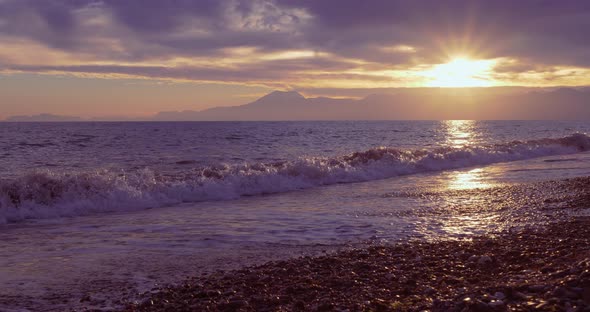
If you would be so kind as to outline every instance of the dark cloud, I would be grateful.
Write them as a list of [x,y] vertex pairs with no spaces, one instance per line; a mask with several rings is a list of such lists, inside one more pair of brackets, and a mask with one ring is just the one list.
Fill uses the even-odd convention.
[[221,8],[220,1],[212,0],[201,0],[197,1],[181,0],[171,0],[167,1],[153,0],[109,0],[102,2],[105,6],[112,10],[118,21],[136,31],[140,33],[156,34],[174,31],[180,26],[182,18],[196,18],[208,20],[214,20],[221,12]]
[[65,3],[58,1],[20,1],[8,0],[4,2],[0,2],[0,20],[4,22],[0,26],[0,34],[10,35],[17,37],[33,39],[52,47],[67,49],[70,47],[69,35],[77,28],[69,6]]
[[341,62],[327,58],[313,58],[311,59],[283,60],[268,61],[263,63],[257,63],[231,68],[226,68],[199,66],[168,67],[164,66],[127,66],[114,64],[110,65],[88,65],[66,66],[38,65],[30,65],[8,66],[9,70],[16,71],[49,73],[54,72],[89,74],[102,74],[106,75],[113,74],[155,78],[168,79],[181,79],[201,81],[225,81],[260,84],[277,87],[285,87],[288,82],[298,81],[297,73],[319,68],[326,69],[334,73],[321,73],[311,74],[307,73],[298,78],[315,79],[378,81],[392,81],[392,77],[360,74],[341,73],[352,67],[349,63]]
[[[501,0],[462,0],[430,1],[426,0],[404,1],[387,0],[358,2],[353,0],[331,1],[318,1],[308,0],[303,4],[315,18],[308,38],[315,45],[328,49],[363,56],[372,60],[375,54],[360,52],[358,47],[369,47],[377,45],[403,43],[419,48],[418,56],[427,61],[436,61],[442,52],[459,53],[464,50],[487,57],[529,57],[543,63],[568,63],[586,66],[590,65],[590,61],[584,57],[590,44],[587,31],[590,26],[590,1],[580,0],[548,1],[526,0],[517,1]],[[302,1],[280,0],[291,6],[302,5]]]

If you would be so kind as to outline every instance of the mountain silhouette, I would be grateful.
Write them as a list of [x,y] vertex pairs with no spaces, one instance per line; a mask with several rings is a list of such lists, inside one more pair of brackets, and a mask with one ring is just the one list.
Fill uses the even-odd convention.
[[430,88],[394,89],[390,92],[372,94],[360,99],[345,99],[324,97],[308,98],[295,91],[274,91],[252,102],[243,105],[226,107],[216,107],[198,111],[189,110],[161,112],[147,118],[105,118],[83,119],[78,117],[47,114],[28,116],[10,116],[4,121],[21,122],[52,122],[75,121],[121,120],[188,121],[254,121],[303,120],[434,120],[457,119],[496,120],[590,120],[590,88],[559,88],[549,89],[506,87],[495,88]]
[[321,97],[315,98],[306,98],[296,91],[275,91],[264,96],[253,102],[239,106],[210,108],[202,111],[163,112],[155,115],[154,120],[230,120],[234,121],[257,120],[424,120],[457,119],[540,120],[565,119],[590,119],[590,89],[560,88],[551,90],[537,89],[476,88],[424,88],[420,89],[399,89],[392,93],[372,94],[361,99],[341,99]]

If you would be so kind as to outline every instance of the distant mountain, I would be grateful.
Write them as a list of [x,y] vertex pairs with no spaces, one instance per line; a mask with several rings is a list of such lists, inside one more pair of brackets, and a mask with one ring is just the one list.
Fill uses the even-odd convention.
[[292,103],[300,103],[306,101],[306,98],[299,93],[295,91],[275,91],[268,94],[247,105],[250,107],[269,107],[278,105],[282,105]]
[[12,122],[65,122],[78,121],[82,121],[81,117],[47,114],[39,114],[37,115],[32,115],[28,116],[26,115],[12,116],[8,117],[5,121]]
[[360,99],[340,99],[324,97],[307,98],[294,91],[274,91],[250,103],[238,106],[212,108],[199,111],[190,110],[161,112],[151,117],[134,118],[122,116],[113,116],[84,119],[78,117],[49,114],[42,114],[30,116],[11,116],[4,121],[23,122],[106,121],[233,121],[318,120],[430,120],[453,119],[516,120],[590,120],[590,88],[559,88],[545,89],[537,88],[499,87],[497,88],[422,88],[394,89],[387,93],[372,94]]
[[590,119],[590,89],[557,88],[552,90],[538,89],[517,89],[509,91],[505,88],[424,88],[422,89],[399,89],[394,93],[370,95],[362,99],[306,98],[297,92],[289,92],[275,91],[253,102],[244,105],[228,107],[219,107],[198,111],[162,112],[155,115],[153,120],[205,120],[209,121],[220,120],[398,120],[478,119],[517,120]]
[[266,95],[251,103],[245,105],[229,107],[217,107],[199,111],[161,112],[154,117],[155,120],[283,120],[288,116],[298,115],[306,105],[308,100],[297,92],[292,91],[288,92],[279,91],[275,91]]
[[44,113],[45,114],[31,115],[30,116],[24,115],[10,116],[4,120],[0,120],[0,121],[11,122],[107,122],[130,121],[151,121],[153,116],[145,117],[121,116],[114,115],[110,116],[101,116],[97,117],[85,118],[74,116],[59,115]]

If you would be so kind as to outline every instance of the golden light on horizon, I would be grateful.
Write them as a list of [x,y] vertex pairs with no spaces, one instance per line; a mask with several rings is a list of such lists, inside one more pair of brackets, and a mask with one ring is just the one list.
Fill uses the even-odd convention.
[[490,77],[490,74],[496,62],[495,60],[474,60],[464,57],[454,57],[447,63],[436,65],[431,69],[423,72],[423,75],[430,80],[426,85],[433,87],[483,87],[496,85]]

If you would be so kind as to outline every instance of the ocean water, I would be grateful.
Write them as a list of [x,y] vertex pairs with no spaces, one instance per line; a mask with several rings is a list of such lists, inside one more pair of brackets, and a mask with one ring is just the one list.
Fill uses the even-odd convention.
[[[484,207],[498,205],[491,196],[478,195],[478,190],[590,175],[590,123],[563,121],[388,121],[378,122],[203,122],[123,123],[0,123],[0,310],[60,309],[81,304],[79,299],[91,293],[92,300],[83,304],[103,309],[118,305],[115,299],[149,289],[156,283],[174,282],[200,271],[266,261],[264,260],[374,242],[388,242],[407,239],[463,239],[474,234],[493,233],[521,225],[547,222],[552,217],[541,213],[522,213],[510,210],[488,210]],[[462,205],[476,208],[460,212],[455,208]],[[509,199],[509,205],[519,206],[518,199]],[[436,192],[447,192],[451,195],[437,196]]]
[[589,124],[582,122],[473,122],[469,121],[379,122],[223,122],[167,123],[0,123],[0,224],[35,219],[92,214],[99,212],[116,212],[160,207],[189,202],[236,199],[241,197],[277,193],[343,183],[369,181],[407,175],[555,155],[572,154],[590,149]]

